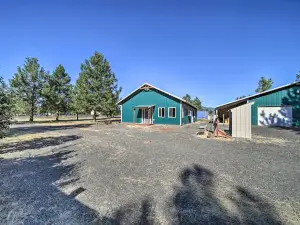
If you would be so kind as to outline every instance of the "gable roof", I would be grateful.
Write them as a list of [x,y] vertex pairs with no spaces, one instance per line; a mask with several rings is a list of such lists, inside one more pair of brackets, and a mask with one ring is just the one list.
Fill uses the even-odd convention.
[[215,108],[217,109],[228,105],[235,104],[255,98],[269,93],[283,89],[296,85],[300,85],[300,81],[296,81],[291,83],[275,88],[259,93],[248,96],[237,100],[233,101],[220,105],[216,106]]
[[145,83],[143,84],[128,95],[119,101],[118,100],[117,104],[121,104],[125,101],[132,95],[138,91],[143,87],[146,86],[150,86],[150,87],[159,91],[165,94],[174,98],[187,104],[196,109],[198,108],[196,107],[190,103],[183,99],[179,97],[169,93],[154,86],[150,84],[146,83]]

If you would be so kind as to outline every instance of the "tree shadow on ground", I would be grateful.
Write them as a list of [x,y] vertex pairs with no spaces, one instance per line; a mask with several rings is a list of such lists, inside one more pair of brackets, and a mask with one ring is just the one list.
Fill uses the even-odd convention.
[[[146,197],[139,202],[131,203],[116,209],[110,216],[102,216],[95,210],[85,205],[76,198],[87,191],[81,184],[78,172],[80,164],[70,163],[70,159],[75,153],[70,146],[65,148],[60,148],[58,153],[52,153],[48,155],[31,157],[19,159],[0,159],[0,172],[1,176],[0,185],[0,224],[119,224],[160,224],[154,209],[155,204],[151,197]],[[211,171],[199,165],[194,165],[183,170],[180,176],[180,185],[175,189],[168,208],[171,212],[170,223],[174,225],[181,224],[280,224],[277,214],[273,206],[264,199],[239,186],[233,186],[231,192],[225,196],[226,200],[232,204],[236,209],[235,213],[228,210],[220,199],[217,192],[214,175]],[[63,192],[60,188],[68,186],[69,194]]]
[[[0,172],[1,176],[0,185],[0,224],[101,224],[153,224],[152,198],[144,198],[140,203],[131,203],[117,209],[109,216],[100,216],[98,212],[85,205],[76,199],[77,196],[85,192],[87,190],[80,185],[80,178],[77,172],[80,168],[80,162],[74,163],[69,163],[69,160],[76,154],[75,151],[71,150],[72,146],[64,146],[56,153],[52,152],[47,155],[16,159],[0,159]],[[46,138],[40,140],[36,146],[36,140],[17,143],[16,145],[9,146],[10,152],[32,148],[45,147],[45,144],[53,146],[61,144],[59,140],[60,137],[50,139]],[[77,136],[66,137],[65,141],[77,140]],[[72,190],[69,194],[65,193],[60,189],[68,186],[68,190]]]
[[103,222],[105,222],[105,224],[125,224],[142,225],[146,225],[159,224],[159,223],[156,218],[156,216],[154,212],[154,206],[152,198],[148,197],[146,197],[140,202],[142,203],[131,203],[119,208],[113,213],[111,217],[105,217],[100,220]]
[[16,152],[23,151],[31,149],[37,149],[44,148],[46,147],[59,145],[64,143],[69,142],[80,139],[82,137],[75,135],[68,135],[68,136],[48,137],[39,138],[35,138],[31,140],[22,141],[18,142],[5,143],[0,146],[0,155],[3,154]]
[[[211,171],[198,165],[193,166],[185,169],[180,176],[181,185],[175,189],[175,193],[171,200],[171,212],[173,223],[171,224],[281,224],[281,223],[274,207],[264,199],[252,193],[248,190],[239,186],[233,187],[229,194],[226,194],[222,200],[219,197],[215,185],[214,175]],[[225,206],[224,200],[231,205],[231,207],[235,209],[234,213]]]
[[62,130],[66,130],[80,128],[86,128],[91,126],[94,124],[79,124],[61,125],[57,124],[49,126],[41,125],[32,125],[28,124],[28,126],[19,126],[10,128],[8,135],[9,136],[18,136],[24,134],[33,134],[46,132],[50,132]]
[[[50,155],[18,160],[6,159],[0,159],[0,169],[1,177],[0,186],[1,190],[0,195],[0,224],[95,224],[153,224],[152,199],[145,199],[140,203],[132,203],[118,209],[110,216],[100,216],[98,212],[85,205],[75,198],[86,190],[75,183],[79,180],[76,174],[76,167],[74,164],[68,165],[64,165],[64,161],[71,157],[74,151],[65,151],[60,153]],[[75,190],[68,194],[61,191],[60,188],[66,185],[73,186]],[[67,182],[61,181],[59,180],[67,180]]]
[[[6,159],[0,159],[0,168],[1,178],[0,185],[1,189],[0,196],[0,224],[7,224],[88,224],[98,219],[97,212],[87,207],[75,199],[73,195],[68,195],[59,190],[59,186],[54,183],[61,179],[69,179],[74,176],[75,165],[65,165],[60,163],[72,156],[73,151],[65,151],[60,153],[44,156],[40,156],[32,158],[27,158],[18,160]],[[72,183],[67,184],[72,186]]]

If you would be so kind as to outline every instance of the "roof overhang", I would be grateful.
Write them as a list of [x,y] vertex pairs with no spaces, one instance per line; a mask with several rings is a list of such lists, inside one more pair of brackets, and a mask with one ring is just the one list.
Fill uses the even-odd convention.
[[135,109],[136,108],[143,109],[147,108],[146,109],[152,108],[156,105],[140,105],[132,107]]

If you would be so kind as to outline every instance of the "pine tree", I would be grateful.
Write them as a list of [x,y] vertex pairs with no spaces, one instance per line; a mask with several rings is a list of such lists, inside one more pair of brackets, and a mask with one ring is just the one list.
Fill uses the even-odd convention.
[[196,108],[200,110],[202,107],[202,105],[201,100],[196,96],[193,100],[189,94],[187,94],[182,98],[185,100],[189,103],[195,106]]
[[197,97],[196,96],[194,100],[192,100],[192,104],[196,107],[197,107],[198,111],[199,110],[202,108],[202,104],[199,98]]
[[300,81],[300,70],[296,75],[296,81]]
[[259,79],[258,87],[255,91],[256,93],[260,93],[268,90],[272,88],[273,82],[271,78],[269,79],[264,78],[266,77],[261,77],[260,81]]
[[8,89],[2,77],[0,77],[0,139],[4,138],[5,134],[5,130],[8,129],[10,124],[11,124],[12,114],[12,110],[11,97]]
[[71,83],[70,85],[71,78],[66,72],[63,66],[60,64],[51,75],[46,75],[45,78],[45,83],[42,92],[44,99],[42,106],[43,109],[47,111],[51,111],[56,113],[56,120],[59,120],[59,116],[61,112],[66,111],[67,111],[70,102],[71,96]]
[[190,103],[191,103],[191,96],[188,94],[187,94],[182,98],[185,100]]
[[88,90],[86,80],[84,76],[85,75],[80,75],[76,82],[76,84],[72,89],[72,95],[70,106],[70,110],[76,114],[77,121],[79,118],[79,114],[82,113],[88,113],[89,108],[88,103],[87,94]]
[[41,68],[38,62],[38,59],[34,58],[26,58],[23,68],[19,67],[17,69],[17,73],[14,75],[12,80],[10,80],[10,84],[13,90],[17,95],[18,98],[22,99],[24,104],[29,108],[30,113],[30,117],[29,121],[33,122],[34,115],[37,109],[37,107],[41,99],[42,80],[46,73],[42,67]]
[[[96,53],[92,56],[81,65],[81,71],[79,76],[81,88],[80,92],[87,96],[84,101],[86,109],[94,111],[93,118],[96,122],[96,112],[100,112],[108,116],[113,116],[117,109],[116,103],[119,97],[121,90],[117,84],[117,80],[114,73],[111,70],[109,63],[101,53],[95,52]],[[82,98],[81,93],[78,97]]]

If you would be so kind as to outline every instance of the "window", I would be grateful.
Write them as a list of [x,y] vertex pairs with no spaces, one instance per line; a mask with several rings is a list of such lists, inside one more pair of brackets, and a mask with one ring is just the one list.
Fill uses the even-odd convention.
[[165,117],[165,108],[163,107],[159,107],[158,110],[158,117],[163,118]]
[[169,107],[168,110],[168,117],[171,118],[176,118],[176,108],[174,107]]

